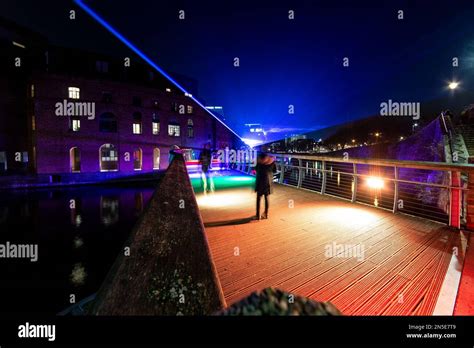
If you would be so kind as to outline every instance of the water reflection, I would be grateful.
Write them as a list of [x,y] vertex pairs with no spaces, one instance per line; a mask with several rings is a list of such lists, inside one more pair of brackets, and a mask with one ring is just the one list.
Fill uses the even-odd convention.
[[79,286],[84,284],[87,276],[87,271],[86,273],[84,266],[80,263],[76,263],[78,264],[75,264],[70,276],[71,281],[75,286]]
[[70,199],[71,224],[77,227],[79,227],[82,223],[82,217],[80,213],[81,211],[82,202],[80,198],[75,198],[71,200]]
[[151,197],[155,184],[149,183],[130,186],[87,186],[71,188],[12,191],[0,196],[0,243],[11,242],[30,244],[38,244],[39,262],[29,263],[11,259],[0,261],[0,273],[2,277],[0,284],[0,315],[37,312],[49,314],[55,314],[68,307],[70,294],[74,294],[78,300],[97,292],[105,277],[123,246],[134,224]]
[[143,194],[142,192],[138,192],[136,193],[135,194],[135,215],[138,216],[143,212]]
[[77,237],[74,240],[74,248],[77,248],[75,249],[82,247],[84,245],[84,241],[81,238]]
[[119,218],[119,201],[118,197],[113,197],[101,196],[101,208],[100,213],[102,222],[105,226],[109,226],[118,222]]
[[1,224],[5,223],[8,215],[9,211],[8,207],[0,207],[0,224]]

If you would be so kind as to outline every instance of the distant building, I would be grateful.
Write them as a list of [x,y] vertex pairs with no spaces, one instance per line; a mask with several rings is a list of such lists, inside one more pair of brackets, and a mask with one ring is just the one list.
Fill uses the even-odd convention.
[[242,138],[243,141],[250,146],[255,146],[260,145],[266,142],[267,138],[266,137],[266,132],[260,123],[250,123],[249,124],[245,124],[245,130],[244,134]]
[[307,139],[307,136],[304,134],[292,134],[290,135],[285,137],[285,141],[288,143],[290,143],[299,140],[303,139]]
[[225,121],[225,119],[224,108],[221,106],[206,106],[206,109],[210,110],[210,111],[220,119],[223,121]]

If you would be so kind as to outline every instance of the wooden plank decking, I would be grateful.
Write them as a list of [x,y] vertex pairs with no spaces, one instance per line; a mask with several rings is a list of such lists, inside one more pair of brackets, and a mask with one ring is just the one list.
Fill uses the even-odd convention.
[[[271,197],[270,220],[250,221],[250,217],[255,214],[255,195],[249,188],[222,191],[204,196],[197,196],[211,251],[228,305],[254,291],[270,286],[322,301],[332,301],[345,315],[432,315],[451,256],[451,250],[459,233],[439,223],[352,203],[306,191],[278,185]],[[331,256],[327,252],[328,248],[335,250],[334,246],[351,247],[360,253]]]

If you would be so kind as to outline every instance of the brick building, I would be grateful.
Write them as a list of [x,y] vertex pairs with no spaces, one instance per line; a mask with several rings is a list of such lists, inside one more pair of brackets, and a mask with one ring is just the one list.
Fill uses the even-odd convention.
[[[8,86],[11,79],[19,85],[0,96],[0,145],[0,171],[15,173],[22,169],[31,173],[40,174],[90,173],[113,172],[127,175],[165,169],[168,165],[169,151],[174,146],[187,149],[187,155],[197,157],[200,149],[208,142],[213,149],[242,146],[239,137],[218,119],[196,103],[190,94],[183,93],[167,79],[132,54],[128,55],[129,65],[123,57],[111,57],[100,54],[50,46],[46,42],[32,46],[14,41],[11,36],[18,28],[4,32],[0,42],[3,50],[3,60],[7,65],[8,73],[0,86]],[[13,66],[16,57],[33,56],[20,67]],[[12,108],[16,111],[15,126],[6,128]],[[196,86],[196,82],[190,79],[181,84]],[[186,78],[180,75],[181,80]]]

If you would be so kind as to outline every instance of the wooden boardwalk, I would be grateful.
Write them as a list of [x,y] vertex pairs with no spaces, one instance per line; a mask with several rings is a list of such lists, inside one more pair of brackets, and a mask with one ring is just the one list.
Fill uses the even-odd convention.
[[456,245],[459,233],[441,224],[419,218],[398,214],[289,187],[277,185],[272,196],[269,220],[250,221],[250,217],[255,214],[255,195],[249,188],[220,191],[213,194],[197,196],[211,251],[228,305],[256,290],[271,286],[321,301],[331,301],[346,315],[429,315],[433,312],[450,259],[452,248]]

